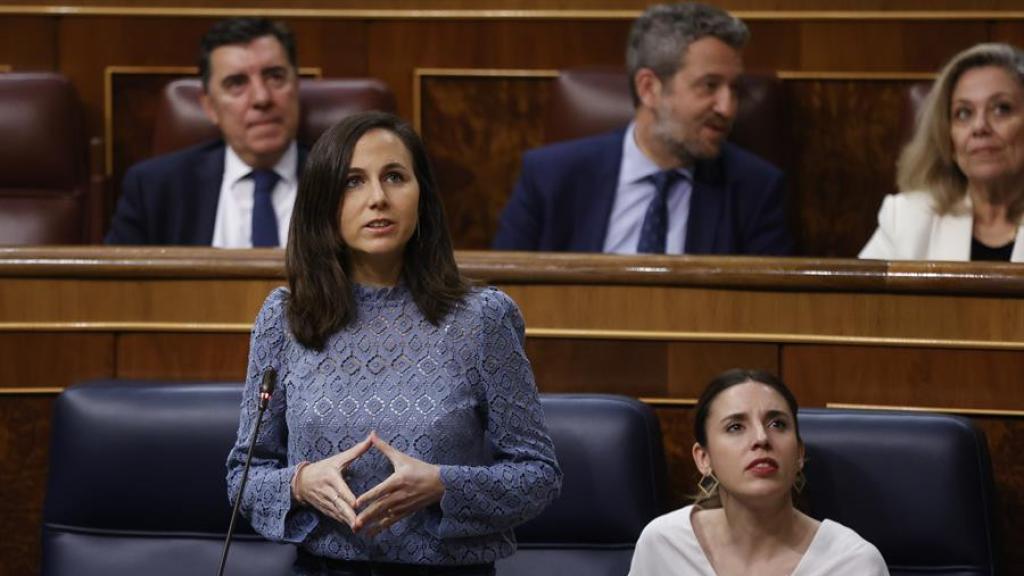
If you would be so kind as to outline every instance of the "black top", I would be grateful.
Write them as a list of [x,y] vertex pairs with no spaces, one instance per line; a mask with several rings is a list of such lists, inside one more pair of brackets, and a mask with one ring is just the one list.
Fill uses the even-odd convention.
[[988,246],[982,243],[977,239],[972,237],[970,261],[1001,261],[1008,262],[1010,261],[1015,241],[1011,241],[1003,246],[995,247]]

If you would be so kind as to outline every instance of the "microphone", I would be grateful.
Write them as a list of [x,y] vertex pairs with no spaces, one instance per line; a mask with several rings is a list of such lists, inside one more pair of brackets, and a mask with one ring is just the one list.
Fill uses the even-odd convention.
[[234,504],[221,558],[218,576],[223,576],[242,498],[247,481],[255,445],[261,424],[263,415],[268,405],[276,386],[276,370],[271,367],[264,371],[259,391],[257,420],[251,436],[246,460],[237,496]]

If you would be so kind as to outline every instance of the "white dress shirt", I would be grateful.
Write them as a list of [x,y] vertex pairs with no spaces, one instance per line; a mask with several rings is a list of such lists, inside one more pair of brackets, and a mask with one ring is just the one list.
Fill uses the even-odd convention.
[[[254,201],[254,182],[249,176],[253,169],[242,161],[230,146],[226,146],[223,178],[218,203],[212,245],[219,248],[252,248],[252,216]],[[298,162],[298,145],[293,141],[273,169],[280,177],[271,195],[278,226],[279,246],[286,246],[292,212],[298,188],[297,168]]]

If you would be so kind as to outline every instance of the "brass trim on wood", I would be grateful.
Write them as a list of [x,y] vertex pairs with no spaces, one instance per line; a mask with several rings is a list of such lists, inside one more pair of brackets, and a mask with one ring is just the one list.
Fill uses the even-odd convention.
[[[197,66],[145,66],[111,65],[104,68],[104,134],[105,148],[104,153],[105,173],[109,179],[113,174],[113,75],[157,75],[196,76],[199,72]],[[322,78],[322,67],[299,67],[299,75],[317,78]],[[250,12],[243,15],[251,15]],[[4,13],[0,9],[0,14]]]
[[198,323],[176,322],[125,322],[109,321],[97,322],[85,321],[83,322],[0,322],[0,333],[21,332],[84,332],[141,333],[251,333],[253,322],[243,323]]
[[[334,8],[269,8],[264,6],[234,7],[153,7],[85,5],[55,5],[45,6],[24,4],[0,6],[0,15],[102,16],[219,18],[251,15],[255,13],[274,18],[316,19],[411,20],[632,20],[640,14],[641,10],[581,9],[364,9]],[[1018,20],[1024,19],[1024,10],[864,10],[737,10],[730,13],[747,21],[907,21]]]
[[457,78],[523,78],[534,79],[557,78],[559,74],[558,70],[548,69],[505,69],[483,68],[478,69],[470,68],[414,68],[413,73],[413,122],[414,128],[418,133],[422,133],[422,82],[424,77]]
[[639,397],[638,400],[655,408],[668,407],[693,407],[697,404],[697,399],[687,398],[674,398],[652,397]]
[[57,395],[64,391],[64,387],[0,387],[0,398],[7,397],[16,397],[40,395]]
[[[681,342],[722,342],[776,344],[816,344],[944,349],[1024,350],[1024,342],[950,339],[939,339],[801,334],[726,332],[614,330],[535,328],[526,327],[527,338],[557,339],[648,341]],[[250,333],[252,328],[252,322],[230,323],[161,322],[81,321],[77,322],[0,322],[0,333],[35,332],[57,332],[164,333]]]
[[1024,418],[1024,410],[982,409],[971,408],[904,406],[880,405],[848,403],[826,403],[826,407],[834,409],[863,410],[894,411],[931,413],[941,413],[968,416],[1003,417]]
[[880,72],[858,71],[793,71],[783,70],[775,73],[780,80],[787,81],[815,80],[852,81],[933,81],[938,74],[932,72]]
[[1024,350],[1024,342],[1016,341],[915,338],[802,334],[773,333],[651,331],[627,330],[537,328],[526,328],[527,337],[553,339],[557,338],[656,341],[695,341],[782,344],[834,344],[856,346],[867,346],[968,349]]

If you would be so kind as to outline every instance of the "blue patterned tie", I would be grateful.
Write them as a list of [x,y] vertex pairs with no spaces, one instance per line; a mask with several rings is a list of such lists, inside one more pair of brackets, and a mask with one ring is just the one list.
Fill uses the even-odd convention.
[[272,170],[265,170],[261,169],[252,171],[251,176],[254,183],[254,202],[252,216],[252,247],[275,247],[279,245],[278,229],[277,222],[272,200],[272,193],[279,178],[278,174]]
[[666,241],[668,225],[668,217],[667,200],[669,191],[682,174],[674,169],[656,173],[650,177],[655,185],[656,191],[646,211],[643,221],[636,253],[651,253],[662,254],[666,252]]

